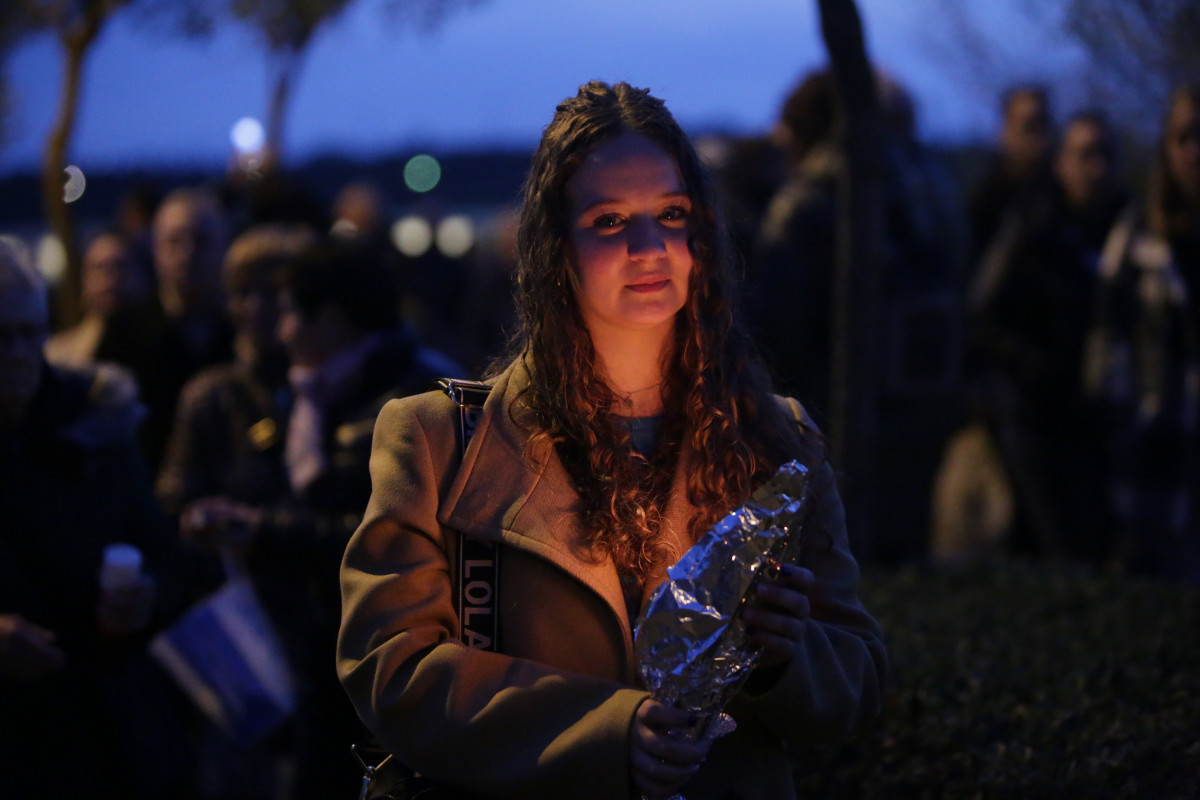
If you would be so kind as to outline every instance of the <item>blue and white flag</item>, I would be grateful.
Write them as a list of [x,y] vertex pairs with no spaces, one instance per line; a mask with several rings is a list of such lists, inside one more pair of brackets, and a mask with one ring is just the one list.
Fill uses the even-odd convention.
[[240,576],[231,579],[221,588],[196,605],[150,642],[149,651],[203,712],[239,743],[251,745],[289,719],[296,708],[296,690],[282,643],[261,606],[249,580]]

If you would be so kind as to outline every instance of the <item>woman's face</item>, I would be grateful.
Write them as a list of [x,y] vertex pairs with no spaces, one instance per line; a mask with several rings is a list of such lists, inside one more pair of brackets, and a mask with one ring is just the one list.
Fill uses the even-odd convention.
[[566,184],[570,241],[577,273],[578,301],[583,319],[593,337],[631,331],[669,334],[675,314],[685,305],[694,260],[687,244],[692,206],[675,159],[650,139],[631,133],[625,133],[592,149]]
[[227,311],[237,333],[252,343],[260,354],[277,350],[281,346],[278,337],[279,315],[278,291],[269,280],[256,275],[257,280],[250,280],[227,292]]
[[101,235],[95,239],[85,252],[82,267],[82,296],[88,310],[102,317],[108,317],[121,306],[141,299],[147,293],[128,248],[117,236]]
[[1176,102],[1168,118],[1165,140],[1165,148],[1167,164],[1171,176],[1187,199],[1194,203],[1200,201],[1200,106],[1187,96]]

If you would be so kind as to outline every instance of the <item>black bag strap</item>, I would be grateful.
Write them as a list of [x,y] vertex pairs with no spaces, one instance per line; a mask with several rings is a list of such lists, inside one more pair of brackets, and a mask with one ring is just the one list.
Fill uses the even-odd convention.
[[[490,651],[498,651],[500,643],[499,608],[500,548],[497,543],[460,535],[458,558],[458,590],[455,595],[455,605],[460,627],[460,638],[468,647]],[[489,384],[473,381],[443,378],[438,383],[459,409],[461,453],[464,457],[470,440],[482,415],[483,406],[492,388]]]

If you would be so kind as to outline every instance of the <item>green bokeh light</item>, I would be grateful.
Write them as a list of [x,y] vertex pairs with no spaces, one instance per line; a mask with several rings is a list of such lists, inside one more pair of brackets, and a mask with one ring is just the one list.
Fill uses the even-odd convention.
[[426,154],[421,154],[413,157],[407,162],[404,168],[404,180],[407,187],[414,192],[423,193],[431,190],[440,182],[441,172],[440,165],[434,157]]

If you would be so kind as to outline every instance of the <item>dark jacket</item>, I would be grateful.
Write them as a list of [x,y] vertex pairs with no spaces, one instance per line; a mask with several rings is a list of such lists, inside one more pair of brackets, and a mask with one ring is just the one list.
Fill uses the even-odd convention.
[[167,316],[156,301],[121,309],[110,318],[95,354],[96,361],[109,361],[127,367],[137,380],[147,415],[139,431],[144,453],[152,473],[158,470],[173,423],[177,399],[184,383],[203,368],[231,360],[233,356],[233,327],[224,314],[215,312],[194,329],[205,331],[202,339],[190,333],[182,321]]
[[282,449],[292,397],[282,368],[277,376],[239,361],[207,368],[188,381],[180,395],[174,426],[156,484],[157,496],[170,513],[178,513],[188,503],[202,497],[223,496],[256,506],[275,503],[290,491],[282,459]]
[[1085,401],[1082,385],[1084,345],[1096,306],[1098,263],[1108,232],[1124,200],[1118,193],[1086,210],[1071,208],[1057,185],[1010,212],[985,253],[969,292],[968,400],[974,417],[985,423],[994,438],[1013,489],[1017,512],[1011,544],[1019,551],[1100,562],[1111,556],[1111,524],[1106,493],[1096,491],[1104,482],[1103,430],[1094,404]]

